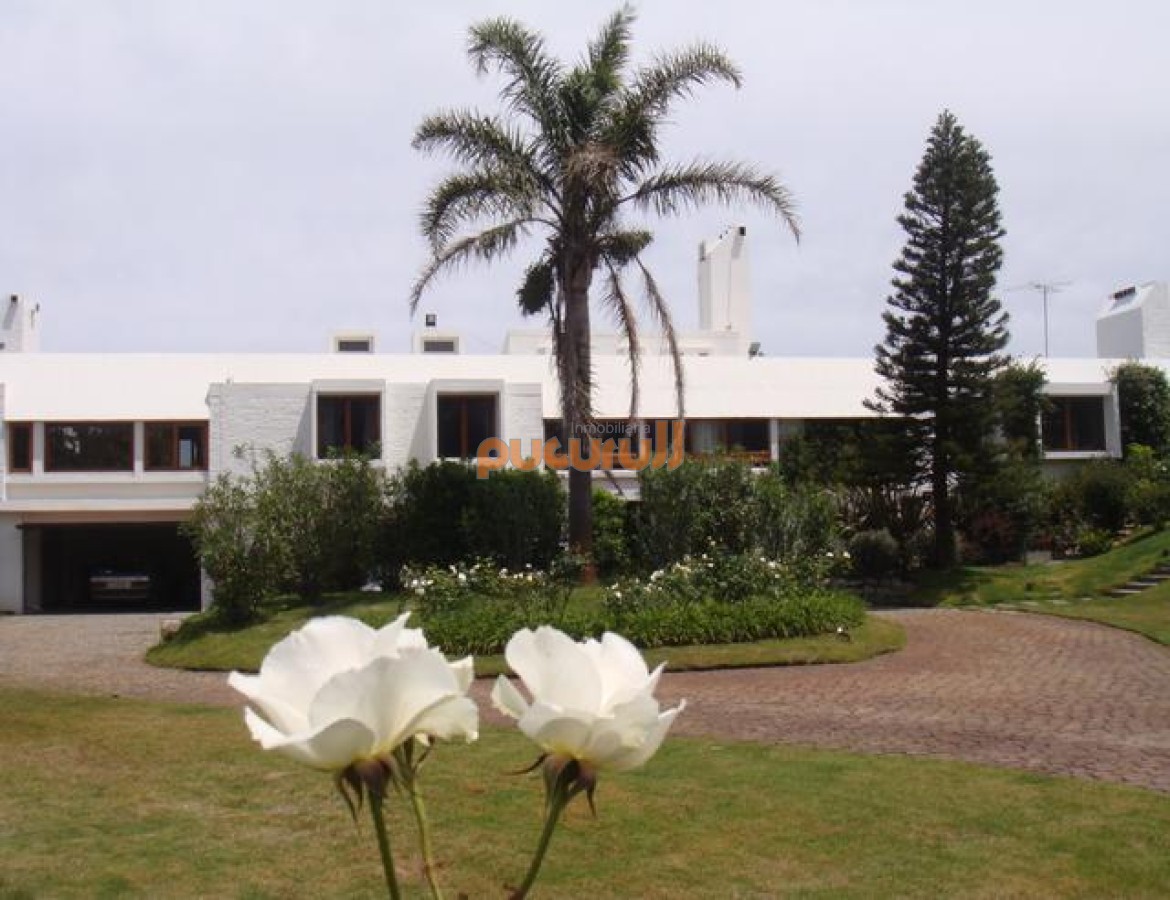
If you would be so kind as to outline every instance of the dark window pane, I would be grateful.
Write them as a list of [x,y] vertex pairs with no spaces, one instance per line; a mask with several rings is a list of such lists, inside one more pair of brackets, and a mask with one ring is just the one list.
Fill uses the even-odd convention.
[[467,397],[467,438],[465,443],[463,457],[468,458],[475,457],[479,447],[483,442],[496,435],[496,398],[492,396]]
[[380,440],[380,397],[376,395],[319,395],[317,401],[317,458],[326,458],[333,454],[349,451],[366,454],[375,452]]
[[728,420],[726,432],[728,449],[739,450],[750,452],[762,452],[770,450],[770,441],[768,421],[760,419],[748,419],[746,420]]
[[32,456],[31,423],[12,423],[8,427],[9,461],[8,467],[10,471],[19,472],[26,472],[31,471]]
[[46,438],[47,450],[46,467],[48,471],[133,471],[133,426],[128,423],[52,423],[46,425]]
[[145,440],[146,444],[145,465],[146,469],[175,469],[173,454],[173,426],[166,424],[148,423],[145,427]]
[[491,437],[496,436],[497,428],[496,415],[497,403],[495,395],[444,395],[437,399],[437,433],[438,454],[440,458],[474,458],[481,443]]
[[1101,452],[1105,450],[1104,402],[1102,397],[1050,397],[1049,407],[1044,416],[1042,428],[1044,449],[1048,451],[1065,452]]

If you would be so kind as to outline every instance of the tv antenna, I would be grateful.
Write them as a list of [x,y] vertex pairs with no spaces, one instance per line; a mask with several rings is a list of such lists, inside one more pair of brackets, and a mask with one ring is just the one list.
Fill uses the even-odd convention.
[[1008,291],[1033,290],[1041,294],[1043,299],[1043,322],[1044,344],[1044,357],[1049,357],[1049,296],[1060,292],[1073,282],[1065,280],[1066,281],[1033,281],[1007,289]]

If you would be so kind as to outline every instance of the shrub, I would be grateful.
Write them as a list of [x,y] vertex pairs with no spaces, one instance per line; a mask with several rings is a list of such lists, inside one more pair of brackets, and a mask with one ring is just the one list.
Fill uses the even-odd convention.
[[491,559],[499,565],[515,570],[527,566],[543,569],[549,566],[558,553],[565,519],[565,496],[556,473],[551,471],[523,471],[509,469],[494,472],[486,479],[476,479],[468,491],[467,504],[459,522],[464,535],[463,540],[471,557]]
[[1082,466],[1059,485],[1054,491],[1053,510],[1063,521],[1058,521],[1057,526],[1074,527],[1082,524],[1111,533],[1117,533],[1126,525],[1131,477],[1124,467],[1112,461],[1095,460]]
[[1128,362],[1120,365],[1112,372],[1111,377],[1117,387],[1122,445],[1127,448],[1135,444],[1151,447],[1157,453],[1170,452],[1170,384],[1160,368],[1135,362]]
[[835,495],[827,489],[813,485],[788,485],[780,473],[767,473],[756,478],[754,489],[758,521],[755,549],[772,558],[787,561],[822,556],[836,544],[838,529],[838,513]]
[[1112,536],[1108,531],[1095,528],[1085,528],[1080,531],[1076,539],[1078,556],[1089,557],[1099,555],[1111,549],[1113,541]]
[[629,502],[621,499],[606,490],[595,490],[593,496],[593,557],[600,576],[608,578],[625,572],[630,568],[631,559],[628,547],[629,543],[627,521]]
[[190,518],[180,527],[192,542],[203,569],[212,580],[213,612],[224,624],[233,626],[246,624],[255,619],[261,602],[274,592],[277,571],[276,556],[265,532],[259,525],[253,492],[248,482],[223,473],[213,482],[196,504]]
[[304,601],[317,603],[324,592],[351,589],[361,586],[374,568],[376,539],[382,516],[382,477],[365,456],[349,455],[318,464],[297,454],[283,459],[268,452],[262,465],[254,463],[252,481],[258,526],[266,533],[280,563],[279,587],[293,591]]
[[960,524],[967,561],[990,564],[1020,560],[1041,528],[1050,507],[1049,497],[1050,487],[1035,459],[1028,457],[1008,457],[994,462],[990,469],[961,483],[959,495]]
[[470,554],[462,524],[464,511],[468,506],[476,481],[475,471],[466,465],[454,462],[437,462],[422,468],[414,460],[393,478],[391,522],[384,537],[383,566],[394,571],[405,561],[423,565],[449,565],[469,558]]
[[787,562],[823,554],[835,543],[837,514],[834,496],[827,490],[812,486],[790,486],[779,472],[755,475],[747,465],[735,460],[688,461],[675,470],[644,470],[640,475],[641,498],[635,522],[635,557],[646,568],[658,568],[686,557],[704,554],[740,556],[760,553]]
[[933,538],[928,497],[920,487],[909,482],[887,481],[847,489],[838,502],[844,529],[853,533],[885,530],[893,537],[899,549],[899,565],[904,570],[914,569],[930,550]]
[[477,478],[474,468],[455,462],[441,462],[422,467],[413,462],[392,480],[389,518],[383,539],[382,568],[395,573],[406,563],[422,566],[447,566],[475,558],[492,559],[497,565],[515,569],[527,564],[542,568],[550,564],[559,550],[565,514],[565,498],[555,472],[500,470],[483,479]]
[[1127,499],[1127,504],[1130,516],[1137,524],[1160,527],[1170,518],[1170,468],[1149,446],[1131,445],[1127,450],[1124,466],[1131,478]]
[[639,474],[641,504],[636,531],[639,544],[638,551],[642,563],[648,567],[658,567],[689,555],[697,555],[713,547],[732,554],[742,554],[752,549],[758,520],[754,494],[754,476],[749,466],[739,461],[717,459],[685,462],[675,470],[645,468]]
[[898,570],[900,558],[899,545],[887,529],[882,529],[861,531],[854,535],[849,542],[849,550],[853,573],[858,577],[865,579],[873,579],[887,577]]

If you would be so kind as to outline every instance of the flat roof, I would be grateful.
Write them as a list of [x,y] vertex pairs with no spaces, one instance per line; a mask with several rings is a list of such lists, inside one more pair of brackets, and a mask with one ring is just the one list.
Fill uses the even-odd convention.
[[[196,420],[208,418],[207,393],[216,383],[310,383],[325,380],[381,381],[393,384],[426,384],[434,380],[488,380],[541,385],[543,413],[546,418],[560,417],[555,371],[550,357],[535,355],[395,354],[338,353],[316,354],[96,354],[0,353],[3,418],[10,420]],[[862,404],[874,395],[880,382],[870,358],[730,357],[684,357],[686,415],[693,418],[853,418],[873,415]],[[629,365],[623,356],[598,356],[594,358],[596,414],[604,418],[623,418],[629,411]],[[675,416],[674,376],[668,357],[642,357],[639,414],[650,419]],[[1053,388],[1104,384],[1121,359],[1039,359]],[[1170,360],[1143,360],[1170,373]]]

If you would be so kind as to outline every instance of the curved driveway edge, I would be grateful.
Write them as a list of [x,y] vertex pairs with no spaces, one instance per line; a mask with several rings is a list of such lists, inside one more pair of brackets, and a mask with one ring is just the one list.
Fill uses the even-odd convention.
[[[685,696],[690,704],[675,726],[678,734],[789,743],[867,752],[925,755],[1127,783],[1170,792],[1170,650],[1137,635],[1091,623],[1019,613],[945,610],[918,610],[883,614],[905,626],[908,643],[903,651],[855,664],[667,674],[660,690],[666,702]],[[221,673],[193,673],[157,669],[141,662],[141,654],[157,637],[161,615],[0,618],[0,683],[68,692],[214,704],[237,704]],[[475,692],[488,719],[499,721],[487,701],[488,684],[478,681]]]

